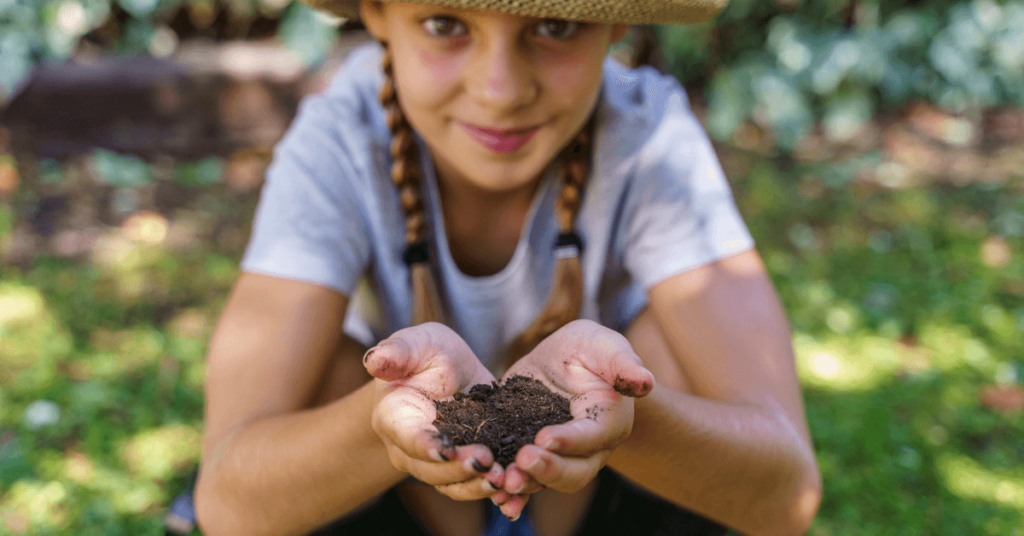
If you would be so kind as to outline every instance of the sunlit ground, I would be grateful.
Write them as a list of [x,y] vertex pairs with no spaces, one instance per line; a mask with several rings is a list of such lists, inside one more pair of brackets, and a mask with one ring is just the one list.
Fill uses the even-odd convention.
[[[1019,167],[990,168],[983,181],[972,167],[946,177],[903,161],[873,147],[822,162],[764,157],[753,142],[739,138],[719,149],[739,202],[790,314],[809,417],[825,485],[824,501],[811,535],[1024,535],[1024,393],[1019,389],[1024,360],[1024,184]],[[204,347],[237,269],[258,189],[251,183],[232,182],[230,162],[221,158],[178,165],[174,172],[132,182],[148,172],[129,159],[98,153],[70,163],[43,162],[32,174],[2,161],[9,198],[0,197],[0,472],[0,533],[72,535],[157,534],[165,507],[181,489],[200,452]],[[25,211],[43,195],[68,194],[48,237],[40,233],[48,216]],[[155,208],[156,189],[179,200]]]

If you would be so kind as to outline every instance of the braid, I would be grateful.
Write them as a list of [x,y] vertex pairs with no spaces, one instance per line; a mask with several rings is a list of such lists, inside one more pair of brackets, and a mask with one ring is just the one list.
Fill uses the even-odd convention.
[[426,226],[420,188],[421,171],[419,167],[418,150],[413,138],[413,132],[405,117],[398,100],[393,71],[392,57],[387,43],[381,42],[384,49],[382,68],[385,78],[379,94],[381,103],[387,115],[387,122],[392,135],[390,150],[392,158],[391,177],[396,187],[405,217],[405,237],[407,248],[404,256],[410,271],[410,282],[413,293],[412,325],[426,322],[445,322],[437,285],[431,272],[426,251]]
[[[583,188],[590,170],[592,141],[596,111],[584,127],[560,154],[562,187],[556,206],[556,215],[558,219],[560,233],[552,286],[547,302],[537,317],[511,344],[504,357],[504,366],[506,370],[520,358],[528,353],[541,341],[566,324],[578,318],[581,311],[583,296],[583,281],[578,238],[575,234],[575,220],[581,205]],[[574,243],[573,248],[563,248],[564,243]]]

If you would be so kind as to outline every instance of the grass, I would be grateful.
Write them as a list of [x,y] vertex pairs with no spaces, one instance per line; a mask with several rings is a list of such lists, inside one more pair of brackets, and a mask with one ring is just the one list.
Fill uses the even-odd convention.
[[[1024,185],[1020,176],[991,182],[920,181],[911,188],[888,188],[873,179],[885,156],[867,150],[851,158],[818,163],[763,155],[727,144],[719,149],[737,198],[792,320],[808,416],[825,485],[824,499],[811,535],[1024,535],[1024,414],[998,411],[981,403],[985,386],[1017,382],[1024,369]],[[52,242],[23,246],[41,192],[27,171],[21,189],[0,203],[0,242],[6,252],[0,292],[0,534],[65,535],[160,534],[164,508],[182,488],[200,453],[205,344],[235,276],[257,192],[238,193],[219,183],[209,186],[177,185],[186,201],[155,214],[137,207],[94,223],[90,248],[63,255]],[[38,401],[53,401],[61,412],[57,421],[34,429],[25,419],[27,408]],[[149,190],[108,187],[112,197]]]

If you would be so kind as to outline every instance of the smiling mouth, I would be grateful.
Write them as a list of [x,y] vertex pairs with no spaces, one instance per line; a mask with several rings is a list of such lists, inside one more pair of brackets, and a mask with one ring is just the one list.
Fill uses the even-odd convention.
[[458,122],[471,138],[492,151],[504,154],[515,152],[527,144],[538,131],[540,126],[529,127],[520,129],[489,129],[462,122]]

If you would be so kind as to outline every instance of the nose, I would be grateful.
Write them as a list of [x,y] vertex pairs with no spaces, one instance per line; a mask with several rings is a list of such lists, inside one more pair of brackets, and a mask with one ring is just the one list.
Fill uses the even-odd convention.
[[482,45],[469,75],[468,88],[470,93],[478,102],[494,111],[506,112],[515,110],[531,104],[539,93],[537,82],[533,76],[528,51],[522,50],[512,36],[488,40],[486,44]]

